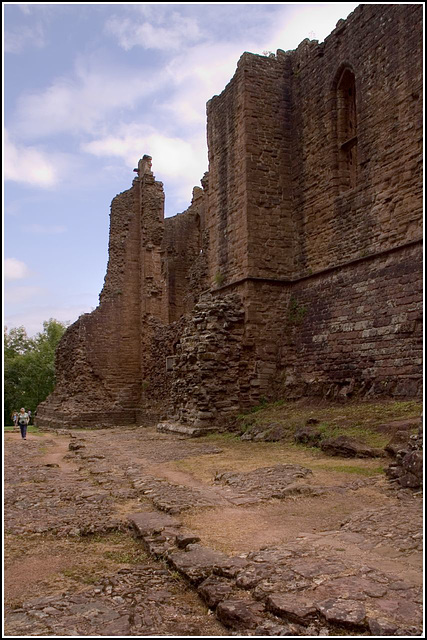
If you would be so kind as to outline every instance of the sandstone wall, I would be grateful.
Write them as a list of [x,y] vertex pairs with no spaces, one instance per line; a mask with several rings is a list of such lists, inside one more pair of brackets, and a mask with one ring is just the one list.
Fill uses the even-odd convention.
[[[245,339],[253,339],[252,363],[260,371],[257,381],[260,397],[282,389],[283,379],[289,392],[338,393],[350,384],[354,391],[412,396],[420,395],[421,257],[415,243],[422,237],[422,71],[421,67],[422,15],[421,6],[386,5],[362,5],[321,44],[306,40],[293,52],[278,51],[276,56],[243,55],[231,84],[210,105],[213,124],[208,128],[213,164],[230,155],[241,157],[239,181],[246,180],[246,196],[240,201],[229,186],[227,197],[230,219],[224,228],[229,253],[246,249],[244,268],[228,272],[217,293],[239,292],[245,309]],[[289,319],[308,308],[314,309],[305,321],[304,338],[289,342]],[[410,318],[401,332],[398,318]],[[244,237],[235,225],[243,218]],[[210,273],[219,268],[213,255]],[[323,352],[319,347],[321,339],[329,341]],[[322,315],[314,311],[321,304]]]
[[168,294],[168,322],[178,321],[181,316],[189,313],[194,306],[195,302],[202,291],[207,288],[207,257],[208,245],[205,238],[205,217],[206,195],[202,189],[196,187],[193,191],[192,203],[185,213],[166,219],[163,246],[163,269],[166,275]]
[[422,260],[422,7],[418,5],[360,5],[322,44],[307,39],[295,50],[264,56],[245,53],[238,63],[236,73],[222,93],[207,103],[208,170],[187,211],[165,221],[163,185],[155,180],[148,155],[140,159],[132,188],[115,198],[111,210],[109,262],[99,307],[69,328],[58,350],[58,385],[53,395],[39,408],[39,424],[50,423],[59,416],[66,425],[107,424],[138,421],[170,410],[171,418],[189,423],[217,423],[236,411],[278,394],[320,394],[336,398],[380,394],[401,398],[421,395]]
[[422,397],[422,309],[423,289],[419,270],[422,259],[422,247],[419,242],[409,246],[385,253],[375,258],[366,258],[342,268],[332,269],[300,281],[291,287],[291,301],[283,329],[281,364],[283,372],[283,387],[291,397],[319,394],[331,398],[348,398],[361,394],[367,397],[382,395],[399,398]]
[[[358,7],[346,21],[341,21],[323,44],[306,41],[292,54],[292,174],[294,210],[296,229],[296,274],[303,275],[419,238],[422,233],[422,11],[421,5],[376,5],[365,4]],[[340,144],[339,81],[345,68],[354,74],[356,108],[354,130],[357,139],[353,149],[356,175],[354,185],[343,186],[340,163]]]
[[244,72],[245,88],[245,112],[246,214],[248,233],[247,256],[248,264],[248,276],[252,278],[271,278],[275,279],[290,277],[294,269],[294,244],[290,149],[292,128],[290,104],[291,90],[290,57],[282,54],[275,58],[245,54],[238,63]]
[[[134,179],[132,188],[119,195],[112,201],[110,219],[109,260],[99,306],[94,312],[82,316],[66,332],[58,348],[56,359],[57,384],[54,393],[37,408],[37,424],[44,426],[59,424],[71,427],[135,423],[154,418],[159,412],[159,398],[165,399],[170,386],[170,376],[166,375],[165,360],[173,351],[180,325],[168,327],[169,319],[173,320],[192,308],[196,291],[191,292],[191,273],[202,272],[200,220],[203,215],[203,194],[197,193],[189,213],[178,216],[165,227],[163,216],[164,197],[162,184],[156,181],[151,170],[151,158],[145,155],[138,165],[138,177]],[[174,278],[165,258],[172,252],[179,257],[185,256]],[[177,311],[171,303],[175,298],[182,307]]]
[[115,197],[111,205],[110,224],[109,261],[103,289],[100,295],[100,305],[94,312],[81,316],[65,333],[56,353],[56,373],[57,383],[54,393],[37,409],[37,424],[44,426],[60,423],[65,426],[80,426],[113,424],[117,422],[132,423],[135,418],[134,409],[140,403],[140,326],[141,308],[139,266],[139,244],[140,236],[137,189],[133,188]]
[[248,389],[247,371],[249,363],[244,356],[244,312],[239,296],[228,295],[216,298],[208,294],[201,297],[177,344],[171,391],[171,407],[169,417],[176,422],[187,423],[199,427],[214,422],[218,425],[226,418],[236,413],[242,405],[242,397],[246,397]]
[[246,214],[247,201],[245,115],[245,85],[244,68],[239,66],[235,75],[221,95],[213,97],[207,104],[207,124],[209,175],[209,184],[208,207],[206,219],[206,226],[209,236],[208,280],[210,285],[214,286],[245,277],[248,271],[248,234]]

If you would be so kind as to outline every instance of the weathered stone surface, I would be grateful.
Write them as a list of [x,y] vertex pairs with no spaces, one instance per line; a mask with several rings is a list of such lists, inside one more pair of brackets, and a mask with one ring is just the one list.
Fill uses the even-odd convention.
[[166,514],[155,512],[140,512],[142,513],[128,515],[128,519],[136,532],[141,537],[154,534],[162,531],[166,528],[172,527],[178,529],[182,524],[175,518]]
[[368,625],[372,636],[393,636],[398,629],[397,625],[394,624],[386,620],[381,618],[377,619],[372,619],[368,618]]
[[85,448],[84,440],[72,440],[69,445],[69,447],[68,447],[70,451],[74,451],[79,450]]
[[221,601],[228,599],[233,590],[233,583],[226,579],[211,575],[198,586],[198,592],[206,603],[208,607],[215,608]]
[[200,542],[200,538],[197,536],[189,532],[182,532],[176,536],[176,543],[178,547],[178,548],[183,549],[189,545],[190,544],[194,544]]
[[225,626],[235,630],[255,629],[259,624],[262,618],[262,614],[264,610],[264,605],[248,599],[231,599],[219,603],[216,612],[217,617]]
[[176,422],[162,422],[157,424],[157,430],[160,432],[171,433],[175,433],[185,435],[192,437],[196,437],[206,435],[213,428],[205,427],[192,426]]
[[226,558],[225,554],[215,551],[197,544],[192,544],[187,547],[185,551],[173,553],[170,557],[170,561],[173,567],[186,577],[193,584],[198,584],[212,574],[214,567],[220,565]]
[[352,627],[360,627],[364,628],[366,625],[366,612],[365,607],[361,602],[354,600],[330,599],[316,604],[319,611],[325,618],[327,622],[334,624]]
[[266,607],[273,613],[292,622],[293,622],[307,626],[316,617],[317,611],[316,607],[314,603],[296,594],[288,595],[272,593],[268,598],[266,602]]
[[[268,620],[256,628],[253,633],[254,636],[289,636],[293,637],[300,636],[305,636],[307,633],[307,629],[301,625],[293,624],[280,624],[279,623]],[[312,635],[318,635],[316,632]]]
[[346,457],[356,457],[360,458],[379,457],[383,457],[384,453],[382,450],[370,447],[360,442],[353,438],[346,436],[339,436],[334,438],[329,438],[322,440],[320,447],[323,451],[331,455]]
[[321,432],[317,430],[317,429],[310,425],[308,425],[299,428],[295,433],[294,438],[297,443],[304,444],[312,446],[319,446],[322,436]]
[[401,487],[406,488],[417,489],[421,487],[423,483],[423,436],[422,427],[420,427],[418,433],[406,438],[406,442],[401,444],[396,453],[396,458],[386,470],[387,475],[398,483]]
[[237,587],[244,589],[251,589],[255,587],[259,582],[267,577],[271,574],[271,564],[265,563],[256,563],[248,566],[238,573],[236,577],[236,583]]
[[[226,472],[217,473],[214,479],[216,483],[224,487],[223,492],[227,499],[235,504],[247,504],[271,498],[285,498],[300,492],[310,493],[312,489],[305,484],[300,490],[298,486],[298,479],[310,476],[312,471],[299,465],[283,464],[270,467],[260,468],[246,473]],[[315,487],[311,493],[315,494]]]
[[[413,570],[421,562],[422,534],[422,499],[418,492],[403,489],[399,494],[382,484],[367,485],[369,492],[375,489],[386,504],[356,511],[339,529],[301,535],[292,541],[229,557],[210,548],[187,542],[193,538],[191,532],[179,526],[180,520],[159,512],[133,514],[141,536],[132,543],[155,559],[161,556],[161,564],[145,557],[144,564],[130,564],[93,585],[81,584],[35,599],[25,600],[20,608],[6,608],[6,623],[11,635],[68,635],[101,635],[105,632],[121,635],[219,635],[227,633],[197,600],[196,593],[211,608],[222,607],[222,617],[230,630],[246,635],[328,636],[347,626],[346,634],[417,636],[422,630],[422,592]],[[6,536],[15,540],[17,535],[31,536],[34,544],[38,533],[49,533],[49,540],[64,536],[79,540],[82,535],[122,531],[128,535],[127,502],[137,496],[132,486],[140,478],[146,464],[213,453],[209,445],[197,440],[184,440],[158,433],[153,429],[144,431],[147,440],[141,440],[141,431],[132,429],[93,432],[87,435],[85,458],[72,451],[65,467],[46,467],[39,448],[43,445],[51,456],[54,443],[48,437],[29,439],[24,450],[18,440],[10,444],[5,460],[5,481]],[[87,472],[92,466],[92,453],[102,458],[106,471],[101,477]],[[176,578],[176,570],[186,577],[188,585]],[[180,536],[188,550],[179,550]],[[86,542],[73,542],[84,549]],[[394,563],[398,575],[389,570]]]
[[189,509],[197,507],[208,507],[222,505],[224,502],[220,495],[208,489],[193,488],[171,483],[163,479],[158,478],[141,474],[141,476],[135,479],[133,484],[138,491],[152,501],[155,507],[171,514],[178,514]]
[[[409,434],[407,430],[399,430],[394,433],[392,438],[388,444],[384,447],[385,451],[394,457],[396,457],[397,453],[402,450],[407,448],[409,440]],[[378,430],[381,430],[381,424],[378,428]],[[408,424],[412,426],[413,422]]]
[[248,565],[249,561],[246,557],[232,557],[225,560],[218,566],[214,567],[214,573],[219,576],[222,576],[228,578],[235,578],[242,569]]

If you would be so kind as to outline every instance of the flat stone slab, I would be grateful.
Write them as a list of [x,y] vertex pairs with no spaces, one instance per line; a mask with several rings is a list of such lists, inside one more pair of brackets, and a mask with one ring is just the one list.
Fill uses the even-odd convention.
[[189,436],[190,437],[199,437],[215,431],[215,428],[206,426],[194,426],[176,422],[166,421],[157,424],[157,431],[165,433],[172,433]]
[[266,606],[272,613],[289,621],[307,626],[316,617],[317,609],[313,602],[297,594],[282,594],[272,593],[267,599]]
[[233,583],[229,580],[213,575],[211,575],[199,585],[197,590],[199,594],[210,608],[215,608],[220,602],[229,598],[233,590]]
[[272,498],[285,498],[298,493],[303,493],[307,495],[318,495],[322,492],[317,488],[311,488],[307,484],[301,485],[301,491],[298,487],[299,480],[311,475],[312,471],[297,464],[280,464],[270,467],[265,467],[242,473],[227,471],[216,474],[214,482],[223,486],[222,493],[231,502],[237,505],[251,503]]
[[333,456],[350,457],[362,458],[383,457],[386,455],[384,450],[370,447],[354,438],[342,435],[337,437],[325,439],[320,444],[321,450],[328,454]]
[[186,551],[177,552],[170,555],[169,560],[173,567],[182,574],[192,583],[197,585],[211,575],[215,567],[229,560],[225,554],[210,549],[197,544],[187,546]]
[[231,599],[221,602],[218,606],[216,612],[217,617],[223,625],[234,630],[249,629],[254,629],[263,621],[264,605],[251,599]]
[[139,513],[128,515],[128,519],[137,534],[141,537],[150,536],[156,533],[159,533],[166,528],[180,528],[182,525],[180,521],[173,517],[167,514],[156,512],[143,512]]
[[195,488],[171,483],[164,479],[146,475],[137,478],[133,481],[133,485],[136,490],[152,501],[155,507],[162,511],[172,514],[177,514],[183,511],[194,508],[202,508],[216,506],[220,506],[225,503],[224,499],[209,488]]
[[326,621],[333,624],[351,627],[365,627],[367,626],[365,605],[360,602],[361,601],[345,599],[330,599],[316,604],[320,613],[325,617]]

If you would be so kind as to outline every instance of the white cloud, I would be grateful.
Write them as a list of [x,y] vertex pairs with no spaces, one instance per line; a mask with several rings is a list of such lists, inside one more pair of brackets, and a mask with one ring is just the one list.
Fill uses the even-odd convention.
[[11,281],[23,279],[29,276],[30,272],[27,266],[23,261],[13,258],[6,258],[4,265],[4,275],[5,281]]
[[80,59],[77,63],[74,76],[58,78],[47,88],[41,91],[24,94],[19,97],[13,128],[21,135],[33,138],[47,136],[65,132],[74,134],[81,133],[95,133],[103,124],[107,117],[122,108],[134,108],[140,99],[147,96],[160,87],[166,79],[152,73],[136,73],[131,69],[124,69],[99,68],[90,68],[90,62]]
[[264,49],[274,52],[278,49],[288,50],[295,49],[306,38],[317,40],[321,43],[331,32],[340,18],[345,19],[360,3],[354,3],[313,4],[305,5],[286,5],[283,11],[276,16],[276,21],[273,32],[265,42]]
[[82,145],[83,150],[99,157],[109,157],[113,156],[122,158],[128,166],[133,168],[144,153],[153,157],[153,171],[157,179],[165,182],[165,186],[176,196],[182,200],[188,202],[191,196],[192,187],[200,184],[200,180],[207,169],[207,153],[204,135],[190,139],[184,139],[177,136],[168,136],[159,132],[152,127],[135,124],[121,126],[116,134],[104,137]]
[[243,44],[206,43],[195,46],[172,59],[166,69],[170,84],[175,90],[161,108],[166,111],[177,121],[186,125],[190,124],[199,125],[205,136],[206,112],[206,103],[212,96],[221,92],[232,77],[236,70],[237,63],[244,49]]
[[21,25],[19,29],[5,30],[4,37],[4,49],[6,53],[20,54],[27,48],[32,47],[41,48],[45,46],[45,39],[43,27],[40,23],[36,23],[29,26],[25,26]]
[[155,49],[164,51],[177,50],[199,39],[202,36],[196,19],[183,16],[176,12],[165,16],[159,13],[156,20],[151,17],[151,21],[138,22],[136,18],[124,18],[112,17],[106,24],[106,31],[117,38],[120,46],[128,51],[137,45],[146,49]]
[[6,131],[5,133],[4,154],[4,176],[6,180],[30,184],[37,187],[48,188],[54,186],[58,180],[57,170],[52,163],[49,155],[33,147],[17,146],[11,141]]

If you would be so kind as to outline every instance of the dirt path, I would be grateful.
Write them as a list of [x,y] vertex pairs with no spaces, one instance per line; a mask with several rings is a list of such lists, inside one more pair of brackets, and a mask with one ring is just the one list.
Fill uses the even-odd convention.
[[[223,437],[188,439],[147,429],[128,428],[86,432],[30,434],[25,443],[15,434],[5,434],[5,628],[7,635],[227,635],[230,629],[245,635],[335,635],[344,629],[346,635],[418,635],[421,629],[422,499],[420,493],[392,490],[379,468],[379,460],[339,461],[309,450],[282,444],[243,442]],[[153,513],[169,514],[175,524],[153,527],[148,523]],[[130,534],[129,521],[141,538],[136,541]]]

